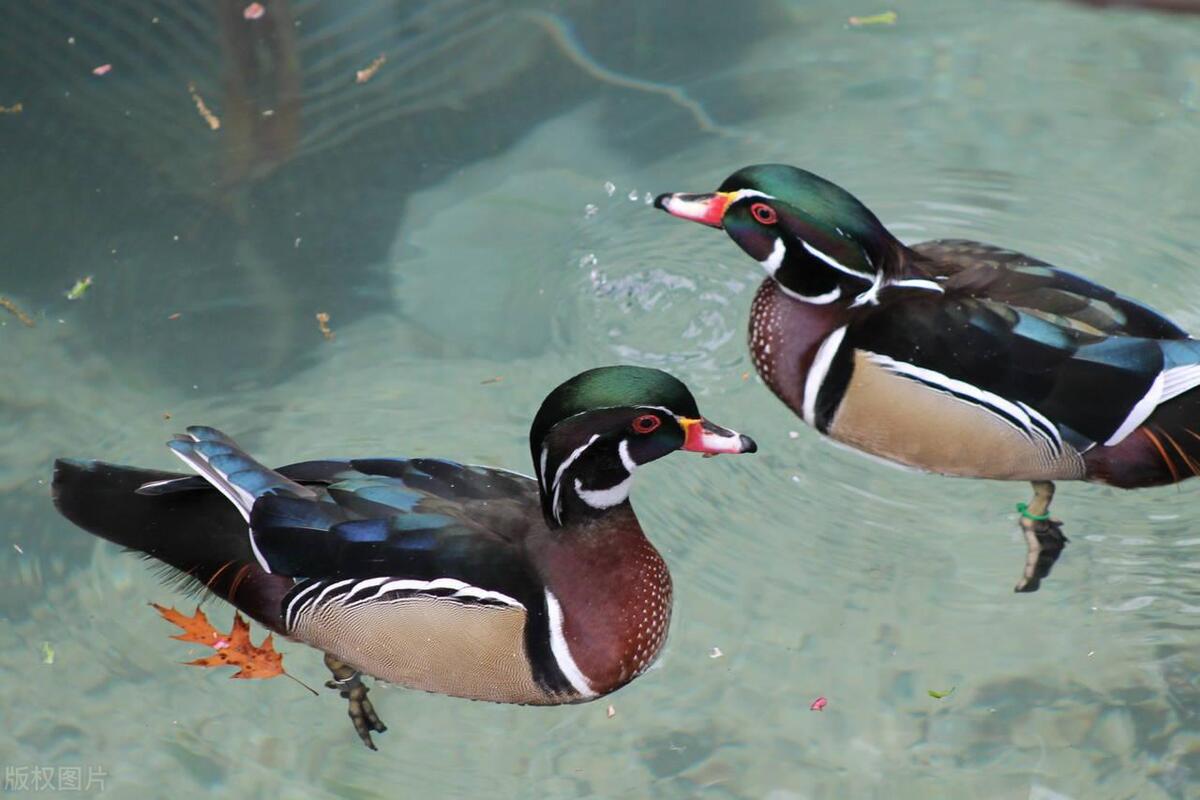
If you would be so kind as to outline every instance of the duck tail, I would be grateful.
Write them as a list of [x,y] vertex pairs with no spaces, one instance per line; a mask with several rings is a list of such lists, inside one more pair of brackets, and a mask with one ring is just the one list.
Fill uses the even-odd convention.
[[[263,624],[279,630],[281,600],[294,583],[291,578],[267,573],[257,562],[251,549],[247,525],[238,509],[202,479],[172,473],[93,461],[60,459],[55,462],[51,488],[54,505],[64,517],[88,532],[169,566],[169,576],[198,591],[210,591],[232,603]],[[158,485],[151,494],[137,491],[148,484]]]

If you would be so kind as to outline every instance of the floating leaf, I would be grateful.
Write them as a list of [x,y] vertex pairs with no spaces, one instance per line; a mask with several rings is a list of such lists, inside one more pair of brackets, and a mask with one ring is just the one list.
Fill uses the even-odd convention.
[[849,18],[848,23],[852,26],[858,27],[876,25],[894,25],[899,17],[895,11],[887,11],[878,14],[863,16],[853,16]]
[[90,275],[77,280],[70,290],[66,294],[67,300],[77,300],[83,297],[93,283],[93,279]]
[[184,633],[171,637],[177,640],[205,645],[216,649],[216,654],[186,663],[190,665],[210,667],[227,666],[239,667],[239,671],[230,677],[247,679],[256,678],[271,678],[285,673],[282,663],[282,655],[273,649],[273,635],[269,634],[259,646],[252,645],[249,633],[249,625],[236,611],[231,632],[225,635],[213,627],[199,607],[191,618],[172,608],[168,608],[151,603],[153,607],[167,620],[183,629]]
[[956,687],[952,687],[951,689],[942,691],[931,689],[927,690],[928,695],[933,698],[939,700],[949,696],[955,691]]

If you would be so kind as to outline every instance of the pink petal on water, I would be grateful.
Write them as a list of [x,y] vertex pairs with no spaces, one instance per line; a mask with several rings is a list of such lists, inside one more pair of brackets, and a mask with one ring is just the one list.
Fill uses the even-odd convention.
[[263,5],[257,2],[253,2],[245,7],[243,11],[244,18],[248,20],[256,20],[262,18],[265,13],[265,9]]
[[104,64],[94,68],[92,71],[93,74],[97,76],[102,76],[108,74],[112,69],[112,64]]
[[810,706],[810,710],[815,711],[823,711],[827,704],[826,697],[820,696],[814,700]]

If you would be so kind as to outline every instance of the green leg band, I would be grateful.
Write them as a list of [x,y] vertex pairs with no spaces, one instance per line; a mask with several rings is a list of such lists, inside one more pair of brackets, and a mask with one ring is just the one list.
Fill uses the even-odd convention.
[[1036,521],[1044,521],[1049,520],[1050,516],[1049,513],[1039,515],[1033,514],[1028,512],[1028,504],[1022,502],[1016,503],[1016,509],[1022,517]]

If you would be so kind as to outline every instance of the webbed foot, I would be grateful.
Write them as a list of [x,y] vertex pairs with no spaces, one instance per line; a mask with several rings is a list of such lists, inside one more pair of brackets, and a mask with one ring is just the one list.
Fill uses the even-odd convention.
[[1027,556],[1022,576],[1014,588],[1014,592],[1027,593],[1037,591],[1042,580],[1047,577],[1069,540],[1062,532],[1062,522],[1049,517],[1049,507],[1054,495],[1055,487],[1051,481],[1033,481],[1034,498],[1030,504],[1018,504],[1021,528],[1027,544]]
[[367,696],[368,690],[361,680],[361,673],[326,653],[324,660],[334,679],[326,682],[326,687],[339,690],[340,696],[349,701],[348,713],[356,731],[365,745],[372,750],[378,750],[371,738],[371,732],[383,733],[388,729],[381,721]]

